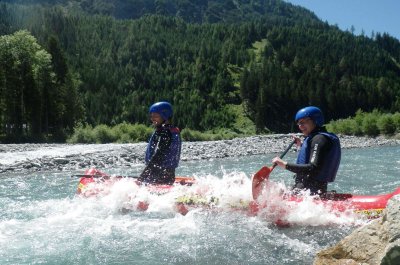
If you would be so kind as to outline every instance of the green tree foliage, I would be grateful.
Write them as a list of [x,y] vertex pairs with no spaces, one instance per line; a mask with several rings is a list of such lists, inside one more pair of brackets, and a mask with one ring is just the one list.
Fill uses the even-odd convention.
[[380,117],[377,123],[379,130],[382,134],[389,135],[393,135],[396,131],[396,125],[392,115],[386,114]]
[[394,57],[394,58],[398,63],[400,60],[400,44],[399,40],[395,38],[390,36],[389,34],[385,33],[382,34],[378,33],[375,37],[377,44]]
[[[327,120],[348,118],[359,109],[367,112],[377,109],[383,112],[395,112],[400,110],[400,84],[399,41],[385,34],[377,34],[375,39],[353,35],[319,21],[314,14],[279,0],[264,1],[228,0],[199,1],[185,0],[60,0],[55,2],[47,0],[20,0],[15,4],[0,4],[0,35],[11,34],[20,29],[27,29],[51,56],[51,64],[47,64],[43,54],[41,71],[23,73],[23,80],[41,80],[42,94],[33,93],[29,104],[48,98],[39,111],[27,108],[23,118],[18,110],[20,104],[16,100],[21,95],[13,95],[13,101],[2,100],[0,107],[5,110],[8,103],[15,107],[15,119],[42,120],[38,128],[31,127],[30,131],[46,132],[55,127],[69,131],[84,113],[84,122],[94,127],[103,124],[111,128],[122,122],[148,124],[148,107],[156,101],[169,100],[174,106],[174,123],[181,128],[190,128],[195,131],[203,131],[226,128],[235,131],[241,115],[231,110],[239,107],[255,123],[257,132],[286,132],[296,130],[292,119],[298,109],[310,104],[319,106],[324,112]],[[0,72],[1,92],[20,86],[20,74],[9,70]],[[1,122],[4,128],[6,122],[3,114]],[[31,84],[30,92],[39,89]],[[23,66],[29,68],[31,64],[27,63]],[[51,73],[46,80],[46,72]]]
[[386,113],[382,113],[376,109],[371,112],[367,113],[360,110],[357,111],[355,116],[343,119],[332,121],[327,125],[327,129],[332,132],[349,135],[367,135],[369,136],[386,135],[390,136],[400,132],[400,113],[398,112],[392,114]]
[[[187,24],[180,19],[157,16],[148,16],[135,21],[117,21],[109,17],[90,17],[78,15],[65,16],[59,8],[51,10],[35,7],[35,15],[20,22],[35,21],[26,26],[33,32],[38,32],[39,39],[51,40],[49,47],[54,56],[53,66],[60,78],[58,82],[62,85],[62,77],[66,74],[63,56],[51,37],[56,35],[68,56],[68,64],[73,71],[80,73],[80,94],[84,104],[87,122],[92,125],[106,124],[113,125],[126,121],[132,123],[146,123],[148,106],[158,100],[170,100],[174,105],[174,121],[180,128],[188,127],[199,130],[204,130],[216,127],[229,127],[236,120],[224,105],[234,100],[226,95],[237,90],[226,68],[226,63],[238,64],[236,56],[222,59],[222,47],[230,42],[232,49],[240,49],[245,52],[245,46],[232,40],[238,38],[234,26],[209,25],[205,26]],[[40,33],[43,28],[47,29]]]
[[304,9],[295,7],[280,0],[253,0],[251,1],[245,0],[145,0],[1,0],[4,2],[24,4],[41,4],[45,6],[52,5],[59,5],[75,11],[78,11],[93,15],[107,15],[112,16],[118,19],[137,19],[147,15],[160,15],[180,18],[189,23],[217,23],[221,22],[230,23],[236,23],[240,21],[248,21],[257,18],[262,18],[267,14],[271,16],[285,16],[289,15],[295,17],[314,21],[318,19],[309,12]]
[[71,110],[66,100],[67,99],[75,102],[73,108],[79,109],[76,102],[79,102],[77,93],[67,90],[65,76],[62,84],[57,83],[58,76],[54,73],[51,54],[46,51],[38,44],[36,39],[28,31],[19,31],[11,35],[0,36],[0,133],[7,141],[38,140],[49,135],[56,136],[62,136],[63,131],[68,129],[71,131],[78,117],[74,114],[76,110]]
[[[257,127],[267,127],[275,131],[290,131],[293,125],[289,122],[285,125],[283,121],[292,121],[297,110],[308,105],[315,105],[320,107],[325,114],[327,120],[343,118],[353,114],[359,109],[366,111],[371,111],[376,108],[384,111],[399,112],[400,84],[400,64],[391,55],[380,49],[375,41],[362,36],[355,37],[349,33],[344,33],[338,30],[326,30],[326,28],[312,28],[300,26],[293,27],[276,27],[267,33],[267,38],[273,50],[263,54],[262,64],[250,65],[249,70],[243,76],[241,86],[242,95],[255,114]],[[391,51],[393,55],[400,51],[397,46],[393,45]],[[376,128],[372,127],[367,130],[372,134],[376,133]],[[374,125],[365,123],[366,127]]]

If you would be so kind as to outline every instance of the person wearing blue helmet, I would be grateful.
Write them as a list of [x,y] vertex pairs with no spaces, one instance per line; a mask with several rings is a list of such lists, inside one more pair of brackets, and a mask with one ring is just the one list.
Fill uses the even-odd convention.
[[173,184],[175,180],[175,170],[179,163],[181,151],[181,144],[180,129],[171,124],[173,112],[172,106],[169,102],[161,101],[150,106],[149,111],[150,119],[155,129],[148,143],[145,156],[145,161],[146,165],[143,171],[140,175],[138,179],[140,182],[150,184]]
[[327,132],[324,126],[324,116],[320,109],[314,106],[309,106],[299,110],[295,117],[295,121],[305,137],[302,143],[300,139],[295,137],[296,142],[300,149],[296,163],[289,163],[276,156],[272,161],[273,163],[296,174],[295,177],[295,184],[293,187],[294,190],[309,190],[311,194],[323,194],[327,192],[327,188],[328,182],[334,182],[341,159],[341,150],[339,138],[335,134]]

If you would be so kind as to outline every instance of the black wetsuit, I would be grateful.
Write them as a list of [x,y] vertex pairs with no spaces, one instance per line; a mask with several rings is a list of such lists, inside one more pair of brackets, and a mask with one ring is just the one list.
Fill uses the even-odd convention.
[[[333,142],[326,136],[322,134],[315,134],[312,138],[310,142],[310,151],[311,149],[309,160],[310,162],[306,164],[301,164],[287,163],[286,169],[297,174],[293,177],[295,178],[295,184],[293,187],[294,190],[303,189],[309,189],[312,194],[319,194],[326,193],[327,189],[327,181],[320,181],[315,178],[319,173],[324,166],[324,163],[329,163],[327,157],[329,152],[333,145]],[[326,132],[326,130],[322,128],[317,128],[313,133],[321,131],[322,132]]]
[[[171,128],[173,129],[180,130],[170,125],[164,125],[157,127],[153,135],[150,140],[149,145],[147,152],[151,152],[148,154],[148,160],[145,168],[141,174],[138,180],[142,182],[156,184],[173,184],[175,180],[175,165],[166,165],[166,162],[171,155],[173,156],[176,155],[180,156],[180,146],[179,149],[179,154],[174,153],[174,151],[171,151],[171,146],[173,143],[173,133],[171,132]],[[178,144],[180,145],[180,136],[179,140]],[[151,149],[153,151],[148,151]]]

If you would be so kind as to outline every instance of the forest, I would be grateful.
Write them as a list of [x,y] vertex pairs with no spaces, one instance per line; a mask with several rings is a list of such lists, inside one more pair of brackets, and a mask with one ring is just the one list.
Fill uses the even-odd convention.
[[[184,0],[155,0],[107,1],[97,0],[66,1],[27,0],[9,1],[2,0],[0,7],[0,141],[9,142],[40,141],[64,141],[78,126],[114,126],[125,123],[148,125],[148,107],[156,101],[169,100],[174,106],[174,121],[180,128],[207,131],[226,129],[239,134],[279,132],[284,134],[295,130],[293,117],[298,109],[307,105],[316,105],[324,111],[327,121],[347,118],[355,115],[357,111],[391,113],[400,112],[400,41],[386,33],[375,33],[371,36],[356,36],[350,31],[343,31],[320,20],[311,12],[279,0],[196,1]],[[254,125],[255,132],[249,131],[249,122]]]

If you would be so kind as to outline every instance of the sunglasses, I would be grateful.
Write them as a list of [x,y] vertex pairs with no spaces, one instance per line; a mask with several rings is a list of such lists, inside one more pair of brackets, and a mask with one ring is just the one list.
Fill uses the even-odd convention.
[[298,126],[303,126],[311,120],[310,118],[306,118],[308,119],[304,119],[303,121],[297,123]]

